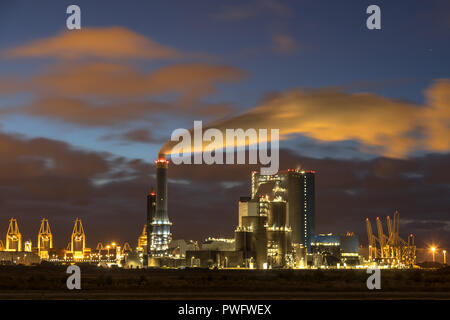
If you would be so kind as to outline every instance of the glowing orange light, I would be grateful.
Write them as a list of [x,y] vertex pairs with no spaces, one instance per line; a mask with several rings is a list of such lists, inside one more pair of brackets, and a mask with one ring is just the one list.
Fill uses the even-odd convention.
[[153,162],[155,162],[155,164],[158,163],[167,163],[168,165],[169,161],[167,159],[163,158],[159,158]]

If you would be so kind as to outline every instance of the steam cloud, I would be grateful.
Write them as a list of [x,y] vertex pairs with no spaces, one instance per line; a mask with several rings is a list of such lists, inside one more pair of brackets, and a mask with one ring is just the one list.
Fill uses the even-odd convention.
[[[417,105],[407,102],[394,100],[367,93],[351,94],[332,89],[311,90],[297,89],[274,95],[268,98],[259,105],[246,112],[234,117],[208,125],[203,129],[214,128],[219,129],[225,137],[225,129],[280,129],[280,139],[290,139],[292,135],[299,134],[321,141],[332,141],[357,140],[360,144],[360,151],[396,158],[406,157],[412,150],[425,150],[443,152],[450,150],[450,79],[442,79],[434,82],[426,92],[426,105]],[[169,140],[162,147],[160,151],[161,156],[170,154],[172,149],[178,142]]]

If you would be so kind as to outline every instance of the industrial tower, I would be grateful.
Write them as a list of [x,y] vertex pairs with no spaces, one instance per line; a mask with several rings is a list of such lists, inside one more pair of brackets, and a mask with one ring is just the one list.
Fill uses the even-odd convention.
[[72,237],[71,235],[70,251],[73,255],[74,260],[75,259],[83,259],[84,255],[85,247],[85,235],[82,224],[81,220],[82,219],[76,218],[73,230]]
[[15,218],[11,218],[10,221],[6,237],[6,251],[22,251],[22,237],[19,231],[17,220]]
[[39,255],[41,259],[48,259],[49,257],[49,249],[53,249],[52,235],[49,224],[48,220],[44,217],[41,221],[41,223],[38,235],[38,255]]

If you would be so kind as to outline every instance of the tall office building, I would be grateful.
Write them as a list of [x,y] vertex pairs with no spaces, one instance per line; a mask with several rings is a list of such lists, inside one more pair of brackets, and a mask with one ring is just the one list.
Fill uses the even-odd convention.
[[[315,230],[315,171],[310,170],[306,171],[301,170],[287,169],[289,170],[281,171],[274,175],[260,175],[257,171],[252,172],[252,198],[267,196],[271,199],[282,199],[287,202],[287,213],[288,211],[287,223],[290,227],[292,231],[291,235],[293,243],[302,245],[311,253],[311,241],[314,235]],[[263,207],[259,209],[262,212]]]

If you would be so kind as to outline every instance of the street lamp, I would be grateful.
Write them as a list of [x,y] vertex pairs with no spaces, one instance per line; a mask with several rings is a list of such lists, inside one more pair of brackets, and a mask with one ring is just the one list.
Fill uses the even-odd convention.
[[435,253],[436,249],[434,246],[432,247],[431,248],[433,260],[434,263],[435,261]]
[[446,250],[443,250],[444,262],[444,264],[447,264],[446,259]]

